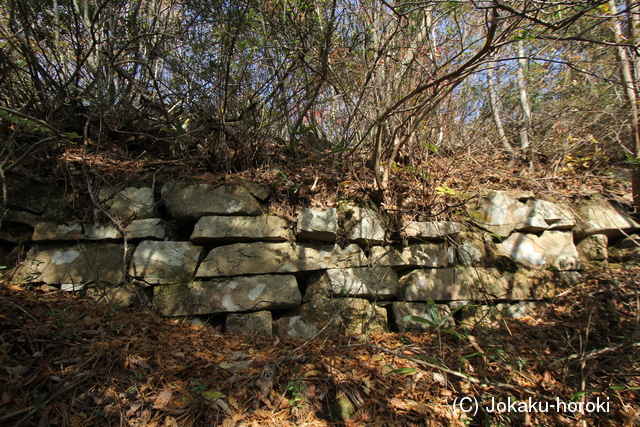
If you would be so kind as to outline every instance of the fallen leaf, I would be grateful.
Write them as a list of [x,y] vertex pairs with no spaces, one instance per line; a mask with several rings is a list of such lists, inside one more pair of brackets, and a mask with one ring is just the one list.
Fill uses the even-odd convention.
[[154,405],[154,409],[162,409],[166,407],[171,401],[172,396],[172,392],[170,391],[164,390],[166,391],[163,391],[156,397]]

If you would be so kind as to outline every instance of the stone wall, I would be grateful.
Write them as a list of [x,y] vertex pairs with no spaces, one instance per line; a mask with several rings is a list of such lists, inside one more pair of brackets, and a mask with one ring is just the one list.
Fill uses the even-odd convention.
[[[640,227],[633,219],[604,199],[587,200],[571,205],[536,199],[530,194],[492,191],[475,198],[461,221],[414,221],[397,224],[371,205],[343,201],[335,208],[303,208],[293,220],[270,214],[268,188],[244,181],[237,184],[217,186],[166,182],[157,193],[151,188],[102,189],[98,195],[103,208],[121,224],[85,224],[47,215],[47,207],[27,198],[28,203],[14,202],[0,239],[16,243],[20,234],[29,252],[9,276],[14,281],[84,292],[125,306],[145,299],[161,316],[196,316],[224,318],[226,331],[249,334],[281,334],[303,339],[346,333],[423,330],[434,325],[402,320],[409,315],[422,317],[437,325],[450,325],[454,320],[472,325],[490,310],[501,310],[504,317],[525,315],[532,302],[552,299],[580,281],[583,268],[607,261],[609,246],[621,256],[635,256],[638,246],[633,236],[618,240]],[[405,245],[391,244],[400,235]]]

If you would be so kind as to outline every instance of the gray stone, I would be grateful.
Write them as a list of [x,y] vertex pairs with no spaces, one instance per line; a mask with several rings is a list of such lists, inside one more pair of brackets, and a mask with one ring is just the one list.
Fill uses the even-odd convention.
[[447,247],[445,244],[423,243],[418,244],[413,244],[403,249],[402,255],[406,261],[406,265],[412,267],[428,267],[435,268],[446,267],[451,261]]
[[84,239],[84,235],[81,223],[62,224],[46,221],[44,222],[39,222],[35,225],[32,240],[35,241],[50,241],[54,240],[61,241],[76,241]]
[[398,300],[403,301],[446,301],[463,299],[472,299],[473,295],[467,287],[457,285],[455,278],[455,268],[445,268],[443,269],[423,269],[415,270],[403,276],[399,280],[399,287],[397,295]]
[[155,218],[159,215],[154,196],[153,189],[149,187],[139,188],[130,187],[117,191],[112,188],[104,188],[99,191],[98,196],[99,200],[105,205],[111,215],[117,218],[126,219],[130,219],[134,218],[138,219]]
[[261,241],[287,241],[293,238],[286,219],[272,215],[267,216],[206,216],[201,218],[196,224],[190,239],[196,243],[219,243]]
[[582,268],[579,260],[579,255],[573,241],[573,233],[564,231],[554,230],[547,230],[540,235],[539,243],[545,252],[546,256],[550,261],[552,266],[562,271],[569,270],[579,270]]
[[413,301],[452,301],[461,300],[480,301],[488,299],[494,299],[512,301],[552,298],[578,282],[582,276],[576,271],[519,270],[514,273],[493,268],[471,267],[454,267],[456,268],[415,270],[399,279],[398,300]]
[[640,248],[640,237],[636,234],[634,234],[629,236],[625,236],[625,237],[615,244],[615,248],[620,249],[636,249]]
[[610,254],[615,261],[619,261],[630,264],[636,264],[640,263],[640,237],[635,234],[634,235],[626,236],[610,249]]
[[254,243],[241,243],[218,247],[211,250],[199,267],[196,276],[200,278],[254,274],[277,273],[284,273],[321,270],[331,268],[340,268],[357,267],[366,265],[366,257],[360,248],[356,245],[350,245],[343,249],[336,245],[324,245],[285,243],[269,243],[258,242]]
[[90,224],[84,224],[84,235],[87,240],[115,240],[122,239],[122,235],[116,226],[111,224],[103,226],[97,226]]
[[495,306],[491,306],[483,304],[479,304],[467,301],[453,301],[448,303],[449,308],[456,313],[456,318],[461,325],[471,328],[481,324],[487,326],[495,324],[496,320],[499,319],[499,309]]
[[[392,320],[396,325],[398,332],[413,332],[428,331],[438,327],[446,327],[453,326],[455,322],[451,315],[451,309],[445,304],[422,303],[416,302],[392,302],[391,311]],[[412,315],[421,318],[432,324],[411,320],[403,321],[404,317]]]
[[607,201],[600,199],[594,199],[596,200],[584,201],[577,206],[578,228],[575,233],[580,237],[596,234],[606,234],[609,238],[621,236],[625,233],[627,234],[640,227],[640,225],[624,213],[617,209]]
[[[549,227],[548,223],[544,220],[543,216],[536,212],[530,211],[528,217],[524,219],[521,223],[517,225],[515,229],[518,231],[530,233],[536,233],[548,229]],[[531,201],[527,202],[531,204]]]
[[454,301],[447,304],[451,309],[456,311],[456,317],[462,325],[469,327],[474,327],[480,324],[487,325],[495,325],[500,319],[517,319],[524,318],[532,314],[535,308],[537,303],[532,301],[522,301],[514,304],[506,303],[499,303],[493,306],[482,304],[476,304],[465,301]]
[[582,239],[576,246],[577,251],[582,258],[588,261],[603,261],[608,259],[608,237],[603,234],[593,234],[595,235],[588,236]]
[[383,243],[386,237],[386,233],[381,216],[378,212],[371,208],[345,204],[340,209],[342,217],[343,228],[349,241],[356,242],[362,246],[369,245],[375,245]]
[[77,285],[92,282],[102,282],[117,284],[125,280],[124,273],[123,245],[114,244],[94,245],[79,244],[72,246],[53,246],[40,249],[36,246],[30,250],[26,260],[16,270],[14,280],[21,283],[42,282],[49,284],[72,284]]
[[387,299],[395,297],[398,286],[398,280],[396,272],[388,267],[361,267],[359,268],[331,269],[316,274],[309,279],[309,284],[305,293],[303,302],[307,302],[313,299],[321,299],[341,296],[358,297],[370,299]]
[[267,337],[271,337],[273,328],[271,311],[261,311],[259,312],[238,314],[234,313],[227,315],[226,319],[225,332],[241,335],[250,335],[248,336],[262,335]]
[[409,239],[431,239],[436,238],[440,239],[450,235],[459,233],[461,230],[461,224],[456,222],[446,221],[434,221],[424,222],[410,221],[404,223],[403,231]]
[[143,241],[138,246],[135,251],[133,256],[130,274],[145,283],[150,284],[182,284],[190,282],[192,280],[202,248],[194,245],[189,242],[163,241],[165,242],[153,241]]
[[497,246],[498,254],[509,257],[518,264],[529,268],[540,269],[544,269],[554,267],[560,270],[577,270],[581,269],[578,252],[573,244],[573,233],[556,230],[547,230],[539,236],[532,234],[514,233]]
[[181,316],[264,310],[278,310],[294,308],[300,304],[302,298],[295,277],[290,275],[260,275],[258,276],[244,276],[214,279],[209,281],[195,281],[183,284],[176,285],[154,286],[153,308],[165,316]]
[[7,214],[6,220],[11,222],[28,225],[32,227],[35,227],[37,223],[41,220],[40,216],[29,212],[21,211],[8,211]]
[[480,268],[456,267],[456,279],[458,283],[472,290],[476,297],[467,299],[481,300],[492,299],[508,301],[533,300],[547,299],[555,297],[580,281],[582,276],[578,271],[525,270],[520,270],[513,272],[502,271],[496,268]]
[[429,243],[419,243],[410,245],[404,248],[400,248],[389,246],[378,246],[371,248],[370,256],[369,258],[372,264],[378,266],[405,267],[433,267],[431,268],[446,267],[449,263],[449,253],[445,244]]
[[525,267],[537,269],[547,269],[551,264],[551,260],[549,260],[544,249],[541,245],[538,236],[533,234],[514,233],[496,246],[498,254],[508,257],[520,265]]
[[506,318],[517,319],[525,318],[531,316],[535,310],[538,303],[531,301],[523,301],[513,304],[501,303],[496,306],[501,312],[502,316]]
[[32,212],[41,215],[62,207],[60,210],[64,212],[68,211],[68,206],[69,198],[65,196],[64,192],[61,187],[56,186],[49,182],[42,182],[11,174],[7,174],[4,178],[7,192],[6,201],[9,206],[17,209]]
[[353,334],[360,335],[386,332],[387,318],[386,310],[364,299],[352,298],[338,298],[334,299],[314,300],[298,307],[293,312],[287,313],[274,322],[278,335],[291,337],[299,339],[325,338],[345,334]]
[[503,237],[508,237],[515,228],[520,224],[528,217],[529,207],[510,196],[504,192],[498,191],[494,191],[480,198],[475,206],[470,211],[471,220],[480,227],[490,232]]
[[392,246],[375,246],[370,249],[369,261],[372,266],[397,267],[405,267],[408,261],[403,257],[403,248]]
[[127,239],[132,240],[138,239],[151,240],[163,240],[166,236],[165,221],[160,218],[151,218],[147,219],[134,220],[125,227],[127,234]]
[[246,180],[240,177],[236,182],[246,188],[253,196],[262,201],[264,201],[270,196],[272,192],[271,188],[265,187],[261,185]]
[[121,308],[125,308],[140,304],[147,301],[146,295],[142,288],[129,284],[125,284],[118,286],[112,286],[100,289],[100,288],[93,287],[87,290],[87,297],[88,297],[95,301],[104,302],[105,304],[114,305]]
[[458,236],[457,256],[458,260],[462,265],[469,266],[481,266],[489,263],[489,258],[486,246],[485,241],[479,234],[470,232],[460,232]]
[[248,191],[245,187],[238,185],[224,185],[216,187],[205,184],[189,184],[169,182],[162,186],[161,194],[169,212],[173,218],[195,220],[207,215],[227,215],[256,216],[262,214],[259,204]]
[[572,229],[576,224],[576,220],[574,215],[568,206],[543,200],[530,200],[527,204],[529,208],[528,218],[525,220],[525,224],[529,223],[531,227],[524,227],[518,226],[517,230],[532,232],[536,232],[548,229]]
[[299,238],[304,239],[331,242],[335,242],[338,224],[337,212],[335,208],[303,208],[298,215],[297,229]]

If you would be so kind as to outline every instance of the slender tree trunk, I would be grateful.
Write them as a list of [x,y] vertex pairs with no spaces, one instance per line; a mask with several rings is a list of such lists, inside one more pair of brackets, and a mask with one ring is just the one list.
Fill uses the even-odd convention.
[[520,129],[520,149],[525,158],[529,162],[530,168],[532,165],[532,158],[529,138],[529,134],[531,123],[531,108],[528,99],[524,70],[525,70],[527,63],[524,50],[524,43],[520,39],[517,43],[518,58],[517,79],[519,94],[523,117]]
[[[632,188],[635,211],[640,213],[640,121],[638,103],[638,85],[635,79],[637,61],[632,59],[626,47],[622,45],[618,45],[616,49],[620,67],[620,71],[624,87],[624,91],[629,110],[629,116],[631,128],[631,134],[633,139],[632,150],[634,157],[632,177]],[[629,38],[624,36],[619,20],[613,20],[611,27],[615,43],[625,43]],[[616,4],[614,0],[609,0],[609,6],[611,14],[615,16],[617,12]],[[630,7],[627,12],[632,15],[637,10],[637,6],[632,9]],[[629,20],[632,22],[638,18],[632,18]],[[634,36],[633,29],[629,36]]]
[[501,142],[505,151],[509,157],[509,167],[513,167],[515,164],[515,153],[510,143],[509,142],[505,132],[499,110],[499,105],[497,95],[495,75],[492,67],[488,67],[487,72],[488,86],[490,103],[493,119]]

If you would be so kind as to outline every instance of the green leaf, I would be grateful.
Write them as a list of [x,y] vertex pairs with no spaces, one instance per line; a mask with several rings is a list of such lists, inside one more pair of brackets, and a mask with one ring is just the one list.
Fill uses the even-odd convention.
[[437,360],[425,355],[416,355],[418,356],[413,356],[417,359],[423,360],[427,362],[444,368],[445,367],[442,363]]
[[464,335],[452,329],[446,328],[448,329],[443,329],[443,332],[448,333],[455,336],[457,338],[461,340],[464,340]]
[[619,385],[614,385],[610,386],[611,389],[617,391],[623,391],[640,390],[640,387],[627,387],[626,385],[622,384],[617,384]]
[[458,359],[460,361],[464,361],[472,357],[478,356],[482,356],[486,357],[486,354],[478,352],[475,352],[468,355],[466,355]]
[[422,145],[429,151],[430,151],[435,154],[438,152],[438,147],[433,144],[426,142]]
[[400,368],[390,371],[390,373],[395,374],[401,376],[411,375],[417,372],[417,368],[403,367],[405,368]]
[[429,325],[427,326],[437,327],[438,325],[431,321],[422,317],[417,316],[413,315],[408,315],[401,319],[401,322],[413,321],[424,324]]
[[436,187],[436,191],[439,195],[443,195],[456,196],[460,194],[459,192],[445,185],[441,185],[441,186]]
[[209,391],[204,391],[206,392],[202,392],[201,397],[207,400],[208,400],[224,398],[226,396],[225,395],[218,391],[211,392]]
[[593,393],[601,393],[602,391],[603,390],[595,389],[587,389],[589,390],[584,390],[574,394],[571,398],[570,400],[572,401],[576,401],[577,400],[582,396],[586,394]]

